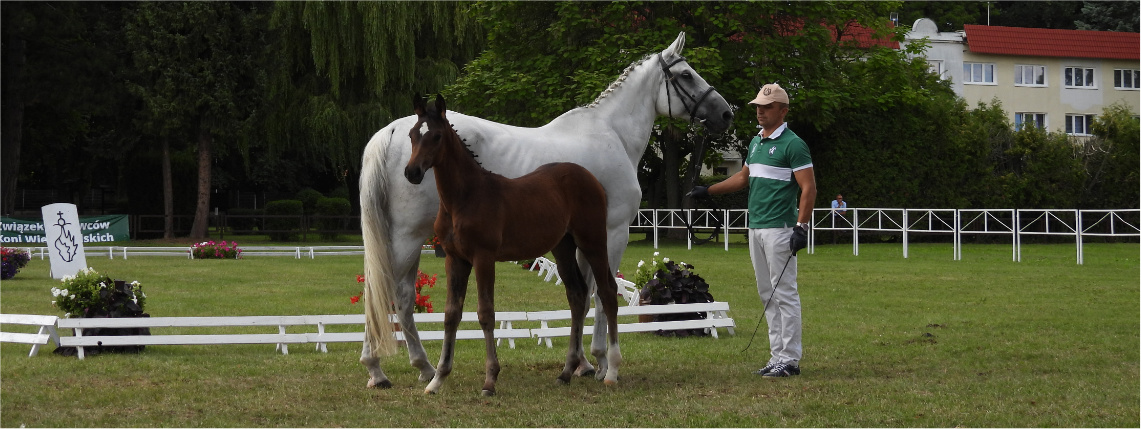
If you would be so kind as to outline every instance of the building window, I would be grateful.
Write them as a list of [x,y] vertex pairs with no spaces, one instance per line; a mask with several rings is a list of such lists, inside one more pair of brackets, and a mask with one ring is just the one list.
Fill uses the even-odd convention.
[[1015,130],[1021,130],[1025,126],[1033,126],[1037,128],[1044,129],[1046,128],[1046,113],[1028,113],[1022,112],[1020,113],[1015,113]]
[[927,60],[928,68],[930,72],[941,78],[944,78],[944,65],[942,60]]
[[1079,135],[1083,136],[1090,135],[1090,125],[1095,115],[1084,115],[1068,114],[1066,117],[1065,133],[1072,135]]
[[1015,65],[1015,71],[1014,82],[1016,86],[1046,86],[1046,67],[1039,65]]
[[1132,69],[1114,69],[1114,89],[1137,89],[1141,88],[1141,70]]
[[1071,88],[1096,88],[1095,75],[1095,68],[1073,67],[1066,67],[1064,70],[1064,74],[1065,86]]
[[974,63],[964,62],[964,83],[973,84],[995,84],[995,78],[994,74],[995,68],[995,64],[991,63]]

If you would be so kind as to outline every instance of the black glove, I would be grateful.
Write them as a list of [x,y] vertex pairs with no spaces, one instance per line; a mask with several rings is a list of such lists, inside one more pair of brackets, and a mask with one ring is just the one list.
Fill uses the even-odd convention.
[[808,242],[807,231],[803,226],[798,225],[793,228],[793,233],[790,239],[790,249],[794,257],[798,251],[807,247]]
[[698,186],[694,187],[686,196],[696,199],[701,199],[708,198],[711,196],[708,192],[708,186]]

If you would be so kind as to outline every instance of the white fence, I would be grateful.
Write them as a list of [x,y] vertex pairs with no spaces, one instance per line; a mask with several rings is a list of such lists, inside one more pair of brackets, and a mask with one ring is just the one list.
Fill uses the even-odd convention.
[[[364,332],[327,332],[326,327],[334,325],[351,325],[362,329],[366,319],[363,314],[337,315],[277,316],[105,318],[76,318],[60,319],[54,316],[0,314],[0,329],[10,325],[30,325],[40,327],[36,334],[7,331],[0,333],[0,341],[33,345],[29,356],[35,356],[41,346],[51,342],[64,347],[76,347],[79,359],[85,359],[86,347],[120,346],[255,344],[274,344],[278,352],[289,354],[289,344],[314,344],[318,351],[327,353],[327,343],[359,343],[364,341]],[[665,322],[641,322],[619,324],[619,333],[683,329],[701,329],[718,339],[718,329],[727,329],[730,335],[734,335],[735,321],[728,316],[729,306],[727,302],[708,303],[631,306],[619,306],[619,316],[691,313],[702,313],[706,318]],[[492,331],[497,343],[506,338],[514,349],[516,339],[537,338],[539,343],[551,347],[550,338],[570,336],[570,329],[565,327],[549,327],[548,322],[570,319],[570,310],[524,312],[495,312],[498,327]],[[418,313],[413,315],[422,341],[443,340],[443,331],[430,326],[444,323],[444,313]],[[182,328],[173,333],[137,333],[133,335],[91,336],[87,330],[99,328],[146,328],[151,329]],[[484,335],[481,329],[462,329],[457,331],[457,339],[483,340]],[[461,321],[472,323],[479,321],[476,312],[463,312]],[[542,326],[532,329],[514,325],[521,322],[537,322]],[[262,328],[263,332],[234,333],[233,328],[254,329]],[[74,336],[58,336],[57,328],[74,330]],[[402,331],[393,333],[397,340],[403,340]],[[226,328],[226,332],[219,332],[212,328]],[[594,318],[593,308],[586,317]],[[390,320],[396,322],[395,316],[390,314]],[[593,332],[585,329],[584,336]],[[211,332],[200,332],[205,328]]]
[[[245,246],[240,248],[242,257],[257,256],[286,256],[300,259],[307,257],[314,260],[317,256],[344,255],[363,255],[364,246]],[[127,259],[131,256],[177,256],[192,259],[191,246],[164,247],[136,246],[84,246],[84,252],[86,256],[106,256],[110,259],[114,259],[118,255],[123,259]],[[32,258],[37,257],[42,260],[47,258],[47,247],[21,247],[20,249],[27,251]]]
[[[859,233],[898,233],[902,235],[903,257],[908,258],[909,240],[914,234],[951,236],[953,260],[962,260],[962,236],[967,235],[1004,235],[1010,237],[1013,261],[1021,261],[1022,238],[1026,236],[1074,237],[1077,263],[1083,264],[1083,237],[1141,238],[1141,209],[1101,210],[1023,209],[914,209],[892,208],[847,208],[844,215],[834,214],[831,208],[813,209],[808,253],[814,253],[817,233],[821,231],[851,232],[853,255],[859,255]],[[714,233],[715,217],[729,220],[716,229],[726,250],[729,242],[724,237],[733,232],[747,232],[748,210],[670,209],[642,209],[630,226],[632,231],[639,229],[653,235],[654,247],[658,249],[660,229],[685,229],[688,223],[700,234]],[[688,247],[692,248],[693,243],[691,236],[687,238]]]

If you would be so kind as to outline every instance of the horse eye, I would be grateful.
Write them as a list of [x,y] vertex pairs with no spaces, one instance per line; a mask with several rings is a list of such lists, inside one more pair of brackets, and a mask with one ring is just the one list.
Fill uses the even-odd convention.
[[686,79],[692,79],[693,77],[690,71],[686,70],[681,73],[681,76]]

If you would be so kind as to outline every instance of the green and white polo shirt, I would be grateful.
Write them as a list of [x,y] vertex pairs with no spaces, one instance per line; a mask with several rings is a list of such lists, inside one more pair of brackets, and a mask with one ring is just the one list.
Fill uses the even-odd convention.
[[797,205],[800,189],[793,172],[812,167],[812,161],[808,145],[793,132],[787,129],[787,124],[783,124],[766,139],[757,134],[749,145],[749,153],[746,160],[749,170],[749,228],[770,228],[793,227],[797,221],[798,209]]

